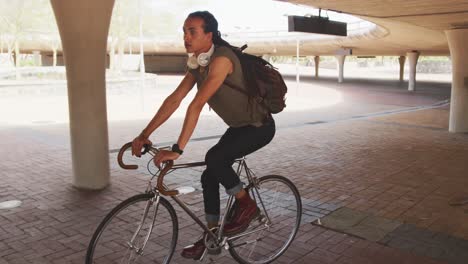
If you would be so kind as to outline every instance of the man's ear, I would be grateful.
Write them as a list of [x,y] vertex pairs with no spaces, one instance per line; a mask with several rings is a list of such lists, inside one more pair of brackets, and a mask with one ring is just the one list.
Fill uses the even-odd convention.
[[210,36],[208,36],[211,41],[213,41],[213,32],[209,32],[208,35]]

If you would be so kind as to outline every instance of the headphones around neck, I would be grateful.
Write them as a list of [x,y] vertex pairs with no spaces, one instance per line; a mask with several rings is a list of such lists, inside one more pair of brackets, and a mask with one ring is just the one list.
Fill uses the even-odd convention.
[[187,66],[191,69],[196,69],[200,66],[205,67],[210,63],[210,59],[212,55],[214,52],[214,45],[213,43],[208,52],[204,53],[200,53],[196,58],[193,53],[188,53],[189,57],[187,61]]

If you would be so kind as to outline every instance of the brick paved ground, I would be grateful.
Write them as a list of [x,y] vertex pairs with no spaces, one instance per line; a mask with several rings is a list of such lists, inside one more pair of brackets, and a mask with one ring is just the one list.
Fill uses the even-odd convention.
[[[278,117],[279,128],[275,140],[266,148],[250,156],[248,160],[251,168],[262,174],[284,174],[295,183],[302,195],[304,206],[303,222],[293,246],[275,263],[465,263],[468,237],[468,206],[450,207],[447,201],[456,196],[466,194],[468,187],[468,134],[451,134],[446,131],[449,110],[445,107],[393,114],[384,114],[363,118],[351,118],[360,115],[430,104],[448,98],[445,91],[437,92],[441,86],[409,94],[385,82],[379,84],[355,81],[338,87],[345,93],[345,103],[334,108],[285,113]],[[127,172],[118,168],[115,161],[115,152],[111,154],[112,185],[100,192],[79,191],[71,186],[71,167],[67,128],[63,125],[12,127],[0,129],[0,201],[18,199],[23,201],[22,207],[0,211],[0,263],[82,263],[88,242],[98,223],[109,210],[121,201],[145,188],[147,176],[143,171]],[[318,218],[324,218],[344,209],[381,220],[365,222],[370,227],[391,221],[402,223],[377,239],[365,239],[340,231],[337,225],[326,227],[311,223]],[[146,121],[110,123],[111,147],[115,148],[132,138]],[[180,249],[194,240],[199,231],[179,209],[180,223],[179,242],[173,263],[192,263],[179,257]],[[191,142],[182,161],[200,160],[216,139]],[[222,133],[222,126],[209,118],[201,124],[197,137]],[[174,120],[157,136],[160,141],[172,141],[174,136],[171,131],[181,126]],[[199,189],[198,177],[199,171],[190,171],[186,174],[173,176],[181,181],[188,182]],[[189,203],[199,216],[203,214],[201,199],[198,191]],[[232,257],[225,253],[219,256],[210,256],[204,262],[233,263]],[[296,114],[307,122],[327,121],[313,124],[288,123]],[[350,220],[355,214],[349,214],[342,220]],[[319,84],[326,85],[326,80]]]

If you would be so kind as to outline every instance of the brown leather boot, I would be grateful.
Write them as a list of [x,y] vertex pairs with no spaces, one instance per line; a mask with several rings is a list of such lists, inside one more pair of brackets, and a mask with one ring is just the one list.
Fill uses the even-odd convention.
[[251,199],[248,193],[244,197],[238,200],[238,204],[234,215],[231,221],[225,224],[223,231],[224,235],[230,236],[241,233],[247,229],[251,221],[256,218],[259,214],[259,210],[254,200]]
[[205,246],[202,238],[193,244],[185,247],[181,253],[181,256],[185,258],[197,260],[199,260],[202,256],[205,249]]

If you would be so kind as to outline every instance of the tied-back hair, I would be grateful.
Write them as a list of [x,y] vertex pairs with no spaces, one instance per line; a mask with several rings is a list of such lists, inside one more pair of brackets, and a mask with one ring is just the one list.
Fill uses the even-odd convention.
[[213,38],[212,40],[215,45],[220,46],[226,46],[232,48],[236,48],[226,41],[221,37],[221,33],[218,29],[218,22],[214,16],[210,12],[206,11],[197,11],[189,14],[187,18],[201,18],[204,22],[204,26],[203,26],[205,34],[206,33],[212,33]]

